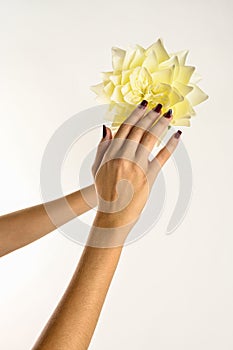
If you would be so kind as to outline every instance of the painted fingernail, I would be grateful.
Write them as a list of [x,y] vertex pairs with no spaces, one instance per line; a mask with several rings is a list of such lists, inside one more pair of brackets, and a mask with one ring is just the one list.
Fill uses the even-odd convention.
[[154,111],[158,113],[160,112],[162,108],[162,104],[158,103],[160,104],[157,104],[155,108],[153,108],[153,112]]
[[182,132],[183,131],[179,130],[175,133],[174,137],[177,139],[181,136]]
[[105,138],[107,133],[107,130],[105,125],[103,125],[103,138]]
[[170,118],[172,114],[172,109],[169,109],[163,116],[166,118]]
[[144,100],[143,100],[138,107],[140,108],[144,108],[145,109],[147,107],[148,103],[148,101]]

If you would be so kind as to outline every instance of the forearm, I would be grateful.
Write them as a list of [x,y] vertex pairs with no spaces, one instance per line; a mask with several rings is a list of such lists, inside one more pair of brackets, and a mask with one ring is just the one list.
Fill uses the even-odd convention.
[[[45,204],[38,205],[5,215],[0,217],[0,256],[2,256],[26,245],[44,236],[65,223],[91,209],[96,203],[96,197],[94,185],[91,185],[79,191],[77,191],[66,196]],[[52,213],[52,221],[48,213]]]
[[[86,350],[89,344],[97,323],[105,298],[120,257],[122,249],[122,245],[119,246],[106,248],[86,246],[72,279],[63,297],[40,337],[33,349],[34,350],[60,349],[65,350]],[[96,229],[92,227],[88,242],[90,242],[95,235]]]

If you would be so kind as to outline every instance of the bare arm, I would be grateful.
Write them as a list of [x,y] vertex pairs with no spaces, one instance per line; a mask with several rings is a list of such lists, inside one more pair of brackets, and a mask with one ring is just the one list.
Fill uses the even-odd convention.
[[63,297],[37,342],[32,350],[60,350],[84,350],[88,348],[91,339],[94,331],[108,290],[122,251],[122,247],[101,248],[86,246],[83,251],[81,258],[70,283]]
[[[147,200],[150,189],[161,167],[166,161],[177,146],[181,132],[178,132],[171,137],[167,144],[152,161],[148,161],[148,156],[158,138],[169,124],[172,117],[171,113],[160,118],[160,113],[158,109],[151,111],[144,117],[145,102],[139,106],[119,129],[113,141],[109,142],[111,131],[107,130],[107,141],[99,168],[93,167],[93,173],[95,177],[95,184],[98,195],[98,211],[85,248],[79,263],[71,281],[63,297],[33,349],[34,350],[60,349],[65,350],[87,350],[95,328],[110,284],[121,254],[123,244],[132,226],[136,223]],[[125,180],[133,186],[133,194],[127,185],[120,180]],[[123,183],[121,187],[117,188],[118,183]],[[99,153],[97,151],[97,158],[101,158]],[[156,120],[156,125],[152,126]]]
[[[94,184],[79,191],[77,191],[66,196],[45,204],[38,205],[1,216],[0,219],[0,256],[7,254],[32,242],[40,238],[79,215],[89,210],[96,205],[96,194]],[[52,222],[46,210],[46,207],[53,212],[53,217],[56,218],[56,223]]]

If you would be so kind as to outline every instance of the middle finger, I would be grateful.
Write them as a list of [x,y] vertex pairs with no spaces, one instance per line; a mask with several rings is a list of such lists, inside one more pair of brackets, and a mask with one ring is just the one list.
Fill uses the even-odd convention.
[[157,121],[161,114],[162,105],[160,103],[148,113],[141,119],[140,119],[130,131],[127,137],[129,139],[135,141],[139,143],[145,132],[148,128],[149,128]]

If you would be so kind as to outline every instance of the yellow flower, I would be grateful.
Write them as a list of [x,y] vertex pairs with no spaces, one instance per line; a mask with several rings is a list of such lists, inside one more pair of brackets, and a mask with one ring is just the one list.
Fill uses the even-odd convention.
[[109,72],[102,72],[103,77],[103,81],[99,84],[90,87],[97,95],[97,101],[101,103],[105,103],[109,104],[111,110],[115,109],[115,113],[113,122],[114,126],[119,126],[127,116],[130,111],[144,99],[148,101],[148,108],[151,109],[158,103],[163,104],[163,112],[172,107],[174,117],[170,124],[184,126],[190,126],[190,119],[195,113],[193,107],[199,104],[209,97],[196,85],[200,78],[197,74],[193,73],[196,67],[185,65],[188,51],[182,51],[169,54],[164,47],[162,40],[160,39],[146,49],[138,45],[133,48],[126,51],[115,47],[112,48],[112,66],[113,70]]

